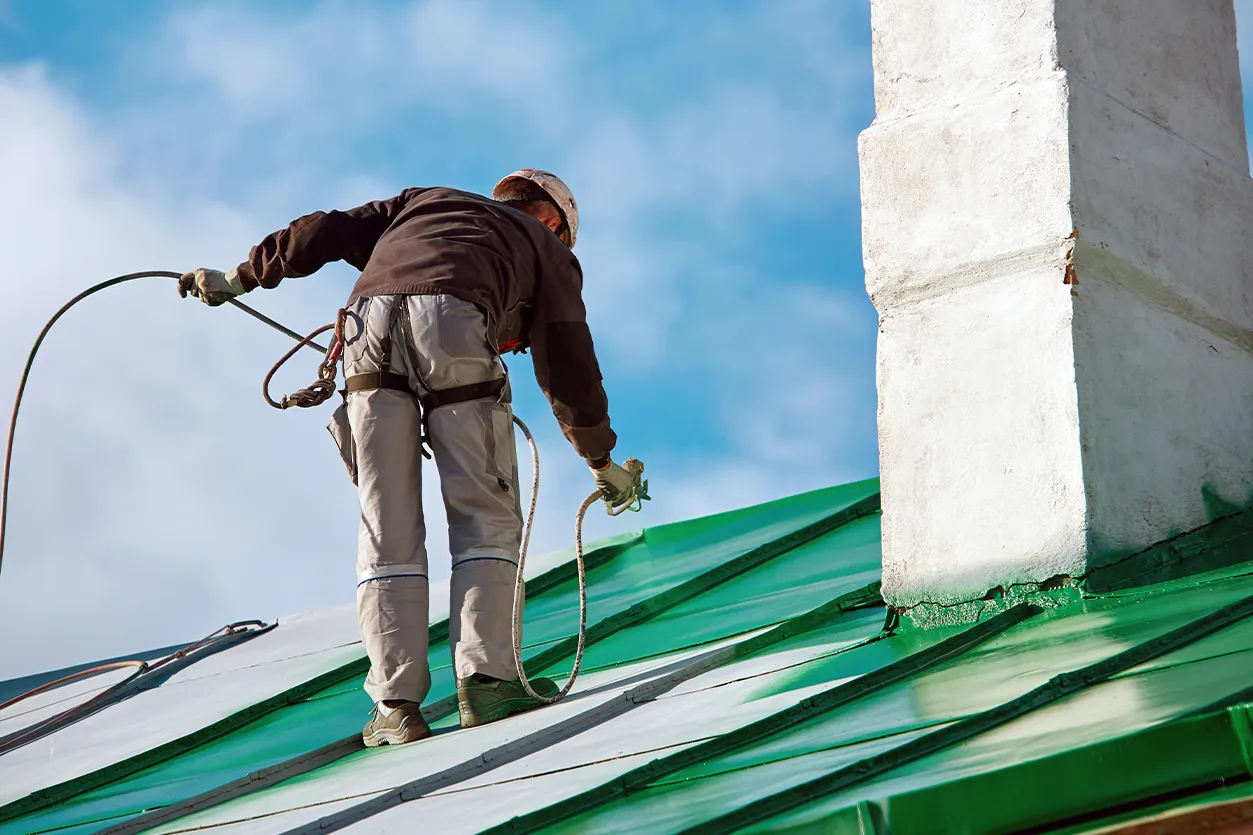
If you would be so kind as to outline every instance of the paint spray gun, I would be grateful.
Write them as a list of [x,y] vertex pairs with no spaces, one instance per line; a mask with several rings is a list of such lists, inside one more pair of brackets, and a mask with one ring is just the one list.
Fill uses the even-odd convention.
[[625,500],[616,505],[611,505],[606,501],[606,510],[609,515],[616,516],[628,511],[635,512],[641,510],[643,502],[651,499],[648,493],[648,481],[642,478],[644,470],[644,464],[636,458],[629,458],[621,466],[632,476],[632,484],[625,490],[626,496]]

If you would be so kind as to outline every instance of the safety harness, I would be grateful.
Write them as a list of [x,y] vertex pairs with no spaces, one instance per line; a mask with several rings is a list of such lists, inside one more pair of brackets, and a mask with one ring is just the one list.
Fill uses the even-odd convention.
[[[415,344],[408,305],[401,301],[392,304],[387,328],[380,342],[380,370],[346,377],[342,395],[384,389],[408,393],[416,399],[420,406],[422,454],[429,459],[431,447],[428,424],[430,413],[438,408],[481,399],[500,398],[507,385],[507,373],[496,379],[442,389],[433,389],[423,378],[414,348]],[[421,385],[420,390],[414,390],[407,375],[394,373],[391,364],[393,344],[391,335],[398,323],[405,333],[404,348],[409,356],[409,365]],[[337,315],[337,340],[345,340],[343,323],[349,314],[344,308]],[[357,338],[364,337],[364,323],[361,322]]]
[[419,393],[413,391],[406,376],[381,370],[376,372],[367,372],[346,378],[344,394],[381,389],[393,390],[413,394],[419,401],[424,411],[429,411],[445,406],[474,400],[498,397],[505,386],[505,377],[492,380],[445,389]]
[[[404,393],[414,397],[419,405],[421,414],[421,451],[425,458],[432,458],[428,421],[431,412],[442,407],[477,400],[503,397],[508,384],[507,369],[502,362],[505,372],[500,378],[443,389],[433,389],[422,376],[414,348],[413,329],[407,305],[398,302],[392,306],[387,327],[380,343],[380,369],[348,376],[340,393],[345,400],[348,394],[383,389]],[[345,323],[348,318],[360,318],[346,309],[339,309],[334,325],[326,325],[310,334],[276,363],[264,379],[263,394],[267,402],[275,408],[284,410],[293,406],[307,408],[320,405],[333,395],[337,364],[348,341],[345,337]],[[275,401],[269,393],[269,384],[276,372],[299,350],[319,334],[334,329],[334,337],[318,369],[318,379],[309,386]],[[409,355],[409,365],[420,384],[418,390],[411,386],[408,375],[394,372],[392,368],[393,331],[398,323],[404,329],[404,348]],[[364,337],[364,322],[358,321],[358,333],[354,340]],[[343,453],[345,439],[337,439]],[[349,454],[345,459],[347,464],[351,458]]]

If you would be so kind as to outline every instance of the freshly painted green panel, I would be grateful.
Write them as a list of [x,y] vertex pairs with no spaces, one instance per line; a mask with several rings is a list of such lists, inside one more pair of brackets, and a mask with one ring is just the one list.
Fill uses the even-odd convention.
[[[744,831],[804,833],[870,833],[878,822],[897,835],[1000,832],[1036,825],[1112,819],[1108,809],[1186,790],[1208,798],[1207,780],[1249,780],[1253,754],[1241,747],[1227,710],[1184,719],[1199,707],[1253,684],[1253,619],[1248,619],[930,757],[903,765],[864,785],[819,799]],[[544,830],[555,832],[667,832],[706,822],[751,802],[887,751],[1010,700],[1062,671],[1074,670],[1142,643],[1253,593],[1253,574],[1247,565],[1135,590],[1103,594],[1034,617],[936,669],[746,747],[657,780],[647,788]],[[847,523],[589,646],[584,668],[604,668],[744,633],[780,621],[878,577],[878,514]],[[0,827],[0,835],[31,831],[31,823],[73,833],[95,831],[101,824],[85,823],[186,797],[358,730],[370,704],[354,679],[276,713],[230,736],[50,811]],[[590,622],[595,623],[710,572],[745,552],[805,527],[875,492],[877,482],[864,482],[702,520],[655,528],[592,573]],[[910,630],[848,650],[845,642],[872,633],[884,612],[865,609],[771,646],[759,654],[786,662],[790,650],[828,645],[844,648],[765,678],[750,699],[854,680],[957,634],[962,629]],[[528,606],[526,634],[531,655],[567,637],[577,619],[575,585],[566,580]],[[446,645],[432,647],[436,697],[452,692]],[[435,727],[456,725],[452,715]],[[330,766],[343,767],[362,752]]]
[[[989,709],[1047,681],[1053,675],[1109,656],[1122,649],[1175,628],[1212,609],[1253,592],[1244,582],[1238,594],[1211,591],[1194,597],[1205,604],[1198,612],[1179,607],[1156,618],[1122,617],[1110,618],[1107,612],[1036,618],[941,669],[921,676],[862,705],[848,709],[822,722],[781,736],[738,757],[708,764],[678,777],[701,776],[819,750],[862,739],[871,739],[915,728],[933,726]],[[1253,621],[1245,621],[1140,668],[1138,672],[1191,663],[1198,659],[1229,654],[1233,647],[1253,647]],[[800,666],[785,687],[793,689],[835,679],[840,674],[839,659]],[[1029,638],[1032,651],[1023,653],[1023,641]]]
[[[778,539],[878,493],[877,479],[813,492],[747,509],[691,521],[645,529],[642,539],[588,578],[588,623],[592,624],[711,570],[744,553]],[[561,595],[573,602],[578,587],[572,581],[546,597],[550,604],[544,610],[526,606],[525,636],[547,637],[572,634],[577,627],[577,602],[558,603]]]
[[[1248,722],[1248,706],[1172,722],[1161,722],[1143,730],[1092,741],[1077,735],[1048,740],[1055,753],[1033,758],[1030,751],[998,756],[984,752],[979,761],[996,757],[994,768],[984,768],[969,776],[940,783],[931,779],[932,774],[951,775],[956,757],[938,757],[903,768],[900,775],[873,785],[857,795],[879,794],[877,798],[850,805],[848,794],[829,797],[748,828],[743,832],[846,832],[871,813],[895,835],[931,835],[937,820],[950,822],[945,830],[964,835],[986,835],[1035,827],[1078,833],[1119,820],[1136,820],[1162,808],[1243,798],[1253,794],[1249,762],[1236,725]],[[1168,698],[1189,697],[1223,683],[1205,674],[1178,670],[1153,672],[1155,696]],[[882,794],[896,786],[917,781],[921,776],[927,782],[923,787]],[[1109,737],[1108,729],[1097,726],[1094,733]],[[1219,790],[1219,785],[1236,782],[1235,789]],[[1048,791],[1032,790],[1045,785]]]
[[678,606],[655,619],[592,646],[586,651],[584,663],[589,668],[715,641],[781,621],[811,609],[825,601],[878,580],[880,572],[879,514],[875,514],[852,522],[772,560]]
[[1086,815],[1082,822],[1068,823],[1050,831],[1050,835],[1085,835],[1092,832],[1095,828],[1144,822],[1156,816],[1175,816],[1198,812],[1229,804],[1237,804],[1253,800],[1253,778],[1246,778],[1210,791],[1188,793],[1182,797],[1177,788],[1164,797],[1160,795],[1129,804],[1127,808],[1114,808]]
[[[854,762],[950,722],[1006,702],[1059,673],[1092,663],[1176,628],[1253,592],[1253,577],[1239,576],[1201,586],[1188,583],[1161,589],[1159,594],[1129,606],[1107,599],[1087,601],[1086,610],[1072,614],[1058,610],[1023,624],[945,667],[744,751],[717,758],[662,779],[651,788],[554,827],[553,832],[628,831],[622,822],[649,820],[660,831],[689,826]],[[1204,702],[1207,693],[1232,692],[1253,665],[1253,653],[1232,652],[1236,648],[1253,648],[1253,622],[1244,621],[1158,660],[1080,696],[1014,722],[1009,729],[1039,726],[1034,740],[1064,748],[1076,744],[1074,704],[1107,705],[1098,709],[1121,722],[1163,720]],[[828,660],[798,666],[790,681],[770,685],[773,693],[841,679],[860,653],[884,650],[896,637]],[[938,755],[901,769],[899,774],[937,783],[958,776]],[[1021,759],[1028,748],[1014,738],[979,761],[984,767],[997,768]],[[879,795],[898,776],[873,783],[831,801],[837,810]],[[1145,690],[1144,705],[1126,705],[1125,691]],[[1016,731],[1005,729],[987,736],[994,741]],[[982,740],[966,744],[959,751],[978,750]],[[1109,730],[1099,723],[1088,730],[1098,734]]]
[[[239,730],[121,780],[42,811],[0,825],[0,835],[44,831],[99,819],[113,824],[144,810],[174,803],[359,732],[371,705],[358,677],[329,687],[311,698],[280,709]],[[808,493],[741,510],[650,529],[613,558],[589,571],[589,623],[613,614],[719,566],[742,553],[786,535],[877,493],[877,479]],[[568,580],[527,601],[525,635],[527,646],[536,652],[567,636],[577,625],[577,583]],[[432,688],[428,704],[456,692],[446,640],[431,646]],[[436,729],[457,724],[456,713],[433,725]],[[630,660],[610,657],[605,662],[612,665]]]

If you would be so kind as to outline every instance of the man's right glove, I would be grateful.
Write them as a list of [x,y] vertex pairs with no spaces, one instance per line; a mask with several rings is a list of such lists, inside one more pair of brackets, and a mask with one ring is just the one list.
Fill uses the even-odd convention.
[[633,488],[637,479],[633,474],[610,459],[609,463],[601,469],[591,469],[597,484],[607,505],[611,508],[617,508],[633,500]]
[[185,274],[179,280],[178,291],[180,296],[186,298],[189,294],[198,298],[210,306],[218,306],[243,293],[244,289],[235,268],[225,273],[204,267]]

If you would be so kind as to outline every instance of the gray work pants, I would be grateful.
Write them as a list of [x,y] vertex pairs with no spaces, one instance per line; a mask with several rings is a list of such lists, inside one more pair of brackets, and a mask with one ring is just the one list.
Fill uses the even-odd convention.
[[[364,688],[372,698],[423,701],[430,688],[428,661],[428,568],[421,489],[421,417],[416,398],[402,391],[382,389],[348,394],[347,404],[361,509],[357,567],[358,624],[371,666]],[[512,415],[507,386],[500,397],[447,405],[429,412],[428,429],[448,519],[451,562],[450,643],[457,678],[479,673],[503,679],[517,678],[511,643],[512,600],[522,527]],[[485,316],[476,306],[444,294],[362,298],[352,307],[345,326],[344,375],[380,371],[385,334],[390,336],[390,371],[406,376],[413,391],[438,390],[496,379],[505,371],[488,336]]]

